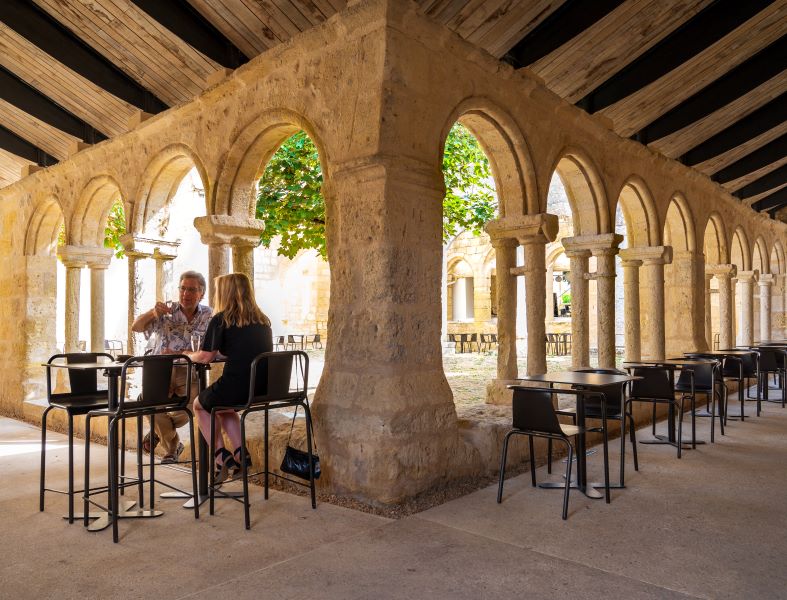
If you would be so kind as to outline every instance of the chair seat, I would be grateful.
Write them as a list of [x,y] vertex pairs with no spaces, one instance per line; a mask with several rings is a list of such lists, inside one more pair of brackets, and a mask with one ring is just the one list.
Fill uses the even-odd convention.
[[[679,392],[691,392],[692,388],[690,384],[683,384],[677,383],[674,389]],[[713,388],[709,386],[702,386],[694,385],[694,391],[698,393],[711,393],[713,390]]]
[[69,394],[57,395],[53,394],[50,400],[50,405],[70,412],[75,414],[79,414],[90,410],[103,408],[108,405],[108,392],[99,392],[91,394],[73,395]]
[[569,437],[577,435],[582,431],[582,428],[574,425],[566,424],[560,424],[561,429],[566,436]]
[[[584,414],[586,418],[602,419],[602,414],[600,406],[586,406]],[[568,416],[576,415],[577,411],[575,407],[571,407],[569,408],[555,410],[556,414]],[[620,420],[620,414],[619,410],[611,411],[609,405],[608,408],[606,418],[615,420],[616,419]]]

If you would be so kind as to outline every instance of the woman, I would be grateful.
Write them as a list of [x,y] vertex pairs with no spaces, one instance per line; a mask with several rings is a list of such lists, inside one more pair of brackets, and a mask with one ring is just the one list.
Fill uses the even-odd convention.
[[[202,434],[209,443],[210,412],[213,407],[245,405],[249,390],[251,362],[259,353],[273,351],[272,334],[269,318],[261,311],[254,299],[250,282],[246,274],[234,273],[217,277],[215,281],[214,308],[216,312],[209,322],[201,350],[188,355],[194,362],[209,363],[219,352],[226,357],[223,373],[220,378],[200,394],[194,405]],[[215,443],[216,474],[215,483],[220,483],[230,476],[235,476],[240,469],[241,442],[240,421],[237,413],[233,410],[216,412]],[[232,453],[225,448],[222,432],[226,434],[235,449]]]

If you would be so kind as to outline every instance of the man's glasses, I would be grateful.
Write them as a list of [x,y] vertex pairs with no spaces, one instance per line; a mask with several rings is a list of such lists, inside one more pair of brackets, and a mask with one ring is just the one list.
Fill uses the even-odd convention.
[[179,288],[180,292],[185,293],[187,292],[192,293],[198,293],[201,289],[197,287],[193,287],[181,286]]

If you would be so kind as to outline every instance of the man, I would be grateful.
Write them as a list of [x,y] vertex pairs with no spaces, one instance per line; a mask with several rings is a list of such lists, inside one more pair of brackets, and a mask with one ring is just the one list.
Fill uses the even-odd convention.
[[[213,309],[200,303],[205,294],[206,286],[205,278],[197,271],[187,271],[181,274],[179,282],[179,301],[175,303],[156,302],[155,306],[135,319],[132,325],[132,331],[142,333],[149,341],[150,354],[169,354],[190,351],[192,335],[198,335],[203,340]],[[188,422],[188,416],[182,412],[154,415],[154,439],[150,441],[150,435],[146,434],[143,443],[143,450],[150,454],[160,442],[164,451],[163,463],[177,462],[184,448],[176,430]],[[186,395],[186,367],[180,367],[173,371],[170,387],[170,395]],[[196,396],[198,390],[196,376],[192,379],[189,392],[190,403]]]

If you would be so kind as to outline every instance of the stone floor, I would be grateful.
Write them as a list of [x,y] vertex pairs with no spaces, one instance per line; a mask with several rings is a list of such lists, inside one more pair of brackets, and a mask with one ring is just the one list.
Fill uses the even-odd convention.
[[[672,447],[640,445],[641,471],[628,473],[627,489],[614,491],[611,505],[572,494],[568,522],[560,520],[560,492],[530,488],[528,475],[508,481],[502,505],[496,504],[493,486],[397,522],[323,503],[313,512],[306,498],[276,492],[264,503],[260,488],[253,488],[252,530],[244,531],[240,504],[221,501],[213,517],[204,512],[198,521],[174,499],[160,502],[165,514],[154,520],[120,522],[121,543],[112,544],[110,531],[90,533],[61,519],[66,506],[65,497],[49,495],[46,513],[37,512],[39,432],[34,426],[0,418],[0,465],[5,479],[0,491],[0,541],[4,557],[0,569],[0,598],[199,598],[212,599],[304,598],[329,599],[368,598],[690,598],[787,598],[787,574],[782,567],[787,546],[787,471],[783,466],[787,450],[787,410],[769,403],[762,416],[743,423],[730,422],[727,436],[676,459]],[[50,484],[65,483],[65,437],[50,432]],[[599,476],[599,452],[589,456],[590,473]],[[708,422],[702,419],[698,435],[707,439]],[[170,471],[168,475],[185,484],[185,476]],[[103,464],[95,463],[96,477],[104,472]],[[97,446],[96,459],[104,454]]]

